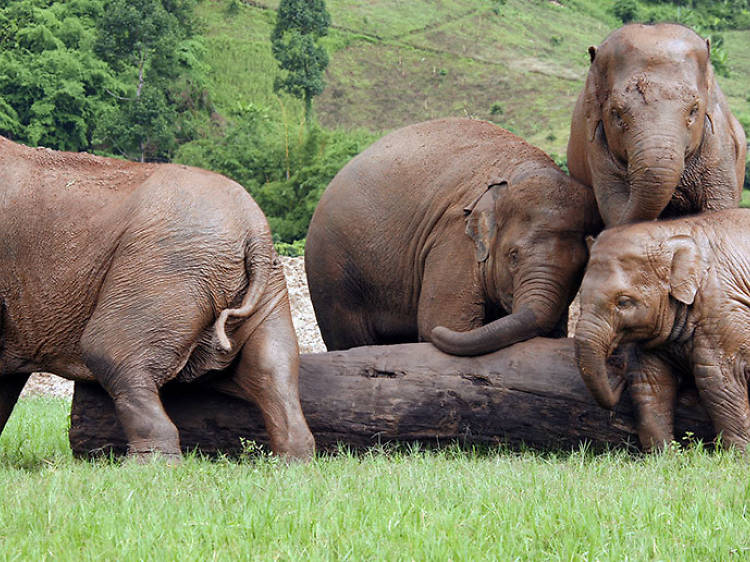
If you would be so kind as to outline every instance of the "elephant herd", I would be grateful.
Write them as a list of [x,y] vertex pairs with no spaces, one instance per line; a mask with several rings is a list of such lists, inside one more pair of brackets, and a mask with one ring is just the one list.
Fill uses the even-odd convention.
[[[710,44],[684,26],[630,24],[614,32],[597,48],[588,49],[592,65],[572,118],[567,176],[543,152],[491,123],[468,119],[444,119],[407,126],[383,137],[344,167],[326,189],[310,223],[305,252],[306,271],[316,315],[327,349],[428,340],[444,352],[459,355],[484,354],[536,336],[565,336],[568,306],[580,288],[581,314],[575,334],[576,359],[587,387],[602,407],[613,408],[626,385],[636,407],[639,436],[644,449],[658,448],[673,438],[673,413],[680,386],[694,384],[723,442],[745,449],[750,443],[750,409],[747,391],[750,351],[750,211],[737,209],[744,178],[746,140],[715,80],[710,61]],[[180,457],[179,434],[160,403],[159,390],[166,382],[201,380],[226,393],[258,404],[275,453],[292,458],[308,458],[315,446],[301,410],[297,386],[299,355],[284,277],[265,217],[241,185],[216,174],[180,165],[139,164],[81,154],[27,148],[0,137],[0,228],[0,432],[5,424],[30,373],[45,370],[73,380],[98,381],[111,396],[134,458]],[[617,349],[627,358],[627,378],[611,385],[605,360]]]

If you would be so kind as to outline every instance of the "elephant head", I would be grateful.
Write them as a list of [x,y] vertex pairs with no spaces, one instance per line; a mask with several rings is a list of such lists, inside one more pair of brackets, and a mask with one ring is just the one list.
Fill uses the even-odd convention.
[[587,257],[585,233],[599,230],[600,222],[591,190],[554,168],[525,173],[508,181],[496,181],[471,205],[465,209],[466,234],[472,239],[477,269],[477,282],[482,286],[489,309],[494,307],[508,314],[470,331],[458,332],[439,326],[432,330],[431,341],[441,350],[456,355],[477,355],[491,352],[532,337],[549,334],[558,325],[578,287]]
[[[691,162],[699,152],[704,136],[714,134],[711,112],[715,83],[710,58],[710,44],[686,27],[669,24],[653,26],[635,24],[625,26],[614,32],[598,48],[590,47],[591,65],[583,96],[588,165],[602,215],[607,226],[656,219],[668,205]],[[596,190],[597,185],[608,185],[607,191]]]
[[685,235],[669,236],[660,241],[638,231],[638,224],[626,228],[621,227],[603,232],[591,248],[591,255],[581,287],[581,314],[576,328],[575,341],[576,359],[584,382],[598,403],[604,408],[612,409],[619,399],[625,383],[621,378],[613,387],[609,381],[606,360],[621,343],[638,342],[647,347],[655,347],[678,337],[685,324],[687,305],[693,304],[697,293],[706,278],[708,267],[701,250],[692,237]]

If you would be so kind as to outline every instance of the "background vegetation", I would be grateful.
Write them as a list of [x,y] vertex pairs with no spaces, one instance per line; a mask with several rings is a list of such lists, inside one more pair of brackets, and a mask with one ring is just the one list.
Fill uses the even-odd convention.
[[[277,240],[292,244],[305,236],[307,224],[322,190],[340,167],[379,136],[395,128],[426,119],[452,115],[488,119],[516,133],[553,155],[563,166],[571,111],[588,69],[587,46],[598,43],[624,20],[682,22],[711,37],[713,61],[733,111],[750,132],[750,0],[440,0],[326,1],[331,26],[317,36],[329,59],[322,94],[298,100],[281,86],[290,75],[279,68],[271,43],[279,0],[0,0],[0,133],[29,144],[71,150],[86,150],[135,159],[181,162],[217,170],[239,181],[250,191],[268,215]],[[305,121],[306,102],[312,99],[315,118]],[[318,82],[310,81],[311,92],[319,91]]]

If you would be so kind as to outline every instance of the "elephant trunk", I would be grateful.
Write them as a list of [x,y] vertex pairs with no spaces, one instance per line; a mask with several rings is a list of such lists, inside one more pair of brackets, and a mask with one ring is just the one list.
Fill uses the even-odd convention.
[[647,145],[639,146],[637,151],[629,155],[628,166],[628,176],[630,187],[630,194],[628,203],[621,216],[619,224],[653,220],[659,216],[669,203],[681,179],[685,160],[683,147],[676,135],[651,135]]
[[624,380],[620,379],[614,386],[610,384],[607,363],[610,349],[614,341],[614,334],[612,329],[606,324],[602,326],[594,325],[583,317],[577,325],[575,339],[575,356],[583,381],[599,405],[607,409],[613,409],[619,400],[624,386]]
[[518,312],[507,316],[475,329],[465,332],[457,332],[441,326],[435,327],[431,333],[431,341],[440,350],[451,355],[470,356],[486,354],[539,335],[540,331],[535,315],[530,309],[526,308]]
[[465,332],[457,332],[441,326],[435,327],[431,333],[431,342],[442,351],[453,355],[466,356],[480,355],[493,352],[519,342],[549,333],[555,326],[559,320],[565,305],[560,288],[554,284],[537,281],[536,283],[527,283],[523,291],[519,293],[514,302],[512,313],[478,328]]

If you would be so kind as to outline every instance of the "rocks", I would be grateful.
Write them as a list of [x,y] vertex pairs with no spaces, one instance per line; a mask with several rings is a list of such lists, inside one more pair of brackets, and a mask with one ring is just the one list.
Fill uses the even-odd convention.
[[326,348],[317,325],[311,301],[304,268],[304,258],[300,257],[296,258],[281,257],[286,277],[295,330],[299,341],[300,353],[312,353],[325,352]]

